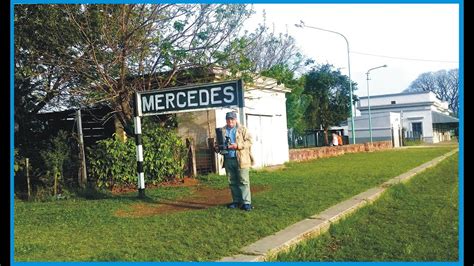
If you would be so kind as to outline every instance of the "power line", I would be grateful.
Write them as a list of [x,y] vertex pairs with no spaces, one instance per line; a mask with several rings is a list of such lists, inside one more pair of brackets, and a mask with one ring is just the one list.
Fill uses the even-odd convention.
[[448,63],[454,63],[458,64],[460,62],[455,61],[437,60],[433,60],[414,58],[396,57],[391,56],[379,55],[367,53],[359,52],[355,51],[351,51],[351,53],[364,55],[378,57],[388,58],[401,60],[420,61],[429,62]]

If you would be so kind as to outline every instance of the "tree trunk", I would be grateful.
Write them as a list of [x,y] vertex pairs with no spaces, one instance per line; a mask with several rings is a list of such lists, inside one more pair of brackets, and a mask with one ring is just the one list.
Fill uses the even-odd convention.
[[324,128],[324,140],[325,146],[329,146],[328,135],[328,128]]
[[132,107],[132,98],[126,91],[122,91],[121,93],[120,91],[119,97],[115,100],[113,104],[113,108],[116,113],[115,114],[117,119],[119,120],[127,134],[132,135],[134,134],[132,128],[133,130],[133,119],[134,115]]
[[54,171],[54,196],[58,195],[57,194],[58,188],[58,174],[59,172],[56,168]]

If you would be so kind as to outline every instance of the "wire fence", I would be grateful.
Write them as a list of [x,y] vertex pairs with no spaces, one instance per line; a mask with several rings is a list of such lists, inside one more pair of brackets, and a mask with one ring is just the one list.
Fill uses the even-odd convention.
[[343,143],[342,145],[346,145],[350,142],[348,136],[344,136],[342,129],[332,130],[328,130],[327,135],[327,143],[325,140],[325,134],[324,130],[308,130],[301,134],[295,132],[291,128],[288,132],[288,143],[290,148],[302,148],[317,147],[330,146],[333,140],[333,132],[337,135],[341,136]]

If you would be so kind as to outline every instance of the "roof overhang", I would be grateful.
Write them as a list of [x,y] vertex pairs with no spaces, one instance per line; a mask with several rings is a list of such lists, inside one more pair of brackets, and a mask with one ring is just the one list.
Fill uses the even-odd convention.
[[440,124],[455,123],[459,123],[459,121],[457,118],[444,114],[437,112],[433,111],[431,112],[432,118],[432,123],[435,124]]

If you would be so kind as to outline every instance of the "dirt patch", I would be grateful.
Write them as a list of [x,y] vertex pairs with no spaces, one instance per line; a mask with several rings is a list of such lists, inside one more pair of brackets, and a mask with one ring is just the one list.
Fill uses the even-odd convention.
[[[177,200],[173,200],[161,199],[159,203],[140,203],[134,204],[128,207],[127,210],[119,210],[115,212],[115,215],[119,217],[141,217],[165,214],[170,213],[185,211],[205,209],[213,207],[227,204],[232,201],[229,188],[219,189],[215,189],[207,187],[203,187],[197,186],[189,197],[184,198]],[[252,195],[260,192],[266,190],[266,187],[262,186],[252,186],[251,189]]]
[[[183,177],[185,178],[179,179],[175,179],[170,181],[162,182],[158,184],[155,185],[151,184],[147,184],[146,187],[148,189],[152,188],[165,187],[184,187],[195,186],[199,184],[199,180],[195,178]],[[114,186],[111,191],[114,195],[137,191],[137,187],[136,185],[132,185],[130,186]]]

